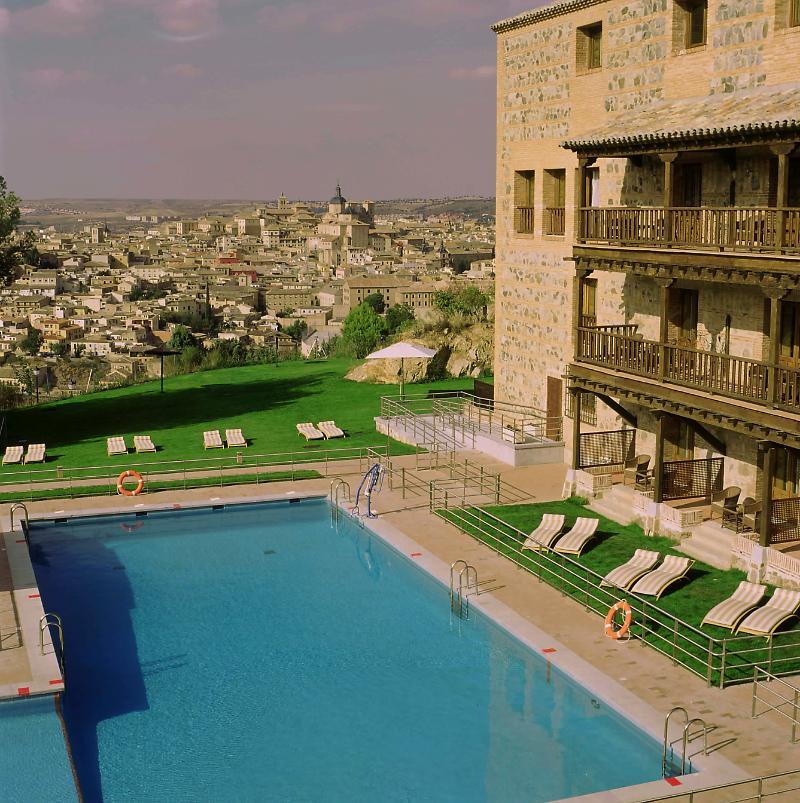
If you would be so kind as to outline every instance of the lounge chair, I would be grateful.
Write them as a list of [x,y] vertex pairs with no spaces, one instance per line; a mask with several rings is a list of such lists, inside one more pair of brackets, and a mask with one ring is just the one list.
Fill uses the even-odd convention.
[[638,455],[635,457],[625,461],[623,469],[623,484],[627,485],[629,482],[634,485],[640,482],[646,477],[646,473],[651,459],[650,455]]
[[643,549],[637,549],[632,557],[626,562],[616,567],[604,577],[600,584],[602,586],[610,586],[625,590],[643,576],[653,570],[661,558],[661,554],[657,552]]
[[12,464],[17,464],[22,461],[24,450],[24,446],[10,446],[6,448],[2,461],[3,465]]
[[147,435],[141,436],[134,436],[134,442],[136,453],[147,452],[157,452],[156,448],[152,441],[151,436]]
[[665,592],[668,587],[682,578],[687,574],[694,562],[691,558],[667,555],[661,565],[656,569],[641,577],[631,588],[631,593],[647,596],[654,596],[657,600]]
[[128,450],[124,437],[111,437],[107,439],[107,452],[108,456],[127,454]]
[[305,437],[307,441],[314,440],[320,440],[325,438],[324,432],[322,432],[310,422],[298,423],[296,427],[299,434]]
[[565,521],[565,516],[561,514],[544,514],[538,527],[530,533],[522,547],[523,550],[527,549],[537,551],[551,547],[553,543],[563,530]]
[[578,517],[571,530],[562,536],[557,542],[553,550],[558,553],[579,556],[592,538],[595,537],[597,529],[599,525],[599,519],[586,517]]
[[712,496],[709,516],[712,521],[717,515],[723,524],[736,519],[736,508],[739,497],[741,493],[741,488],[734,486],[730,486]]
[[241,429],[226,429],[225,435],[225,439],[228,447],[245,448],[248,446],[247,441],[244,437]]
[[706,613],[701,625],[709,624],[725,628],[733,631],[746,615],[759,605],[766,591],[765,585],[751,583],[747,581],[742,581],[731,596],[719,603]]
[[778,588],[764,606],[748,614],[744,620],[738,625],[737,633],[745,633],[770,638],[780,625],[796,614],[800,606],[800,591]]
[[345,433],[341,428],[337,426],[333,420],[323,421],[318,423],[318,427],[319,431],[323,432],[324,436],[328,439],[345,437]]
[[222,448],[224,447],[219,430],[215,430],[213,431],[206,431],[203,433],[204,449],[215,448]]
[[24,461],[25,463],[40,462],[45,462],[46,449],[45,444],[29,444]]

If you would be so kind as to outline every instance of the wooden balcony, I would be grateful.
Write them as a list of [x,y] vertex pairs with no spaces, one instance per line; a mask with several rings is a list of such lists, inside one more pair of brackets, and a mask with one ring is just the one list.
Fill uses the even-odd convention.
[[583,327],[578,328],[576,358],[579,363],[590,363],[634,375],[695,389],[730,398],[800,413],[800,369],[772,365],[761,361],[646,340],[635,334],[635,327],[625,326]]
[[530,234],[534,233],[534,227],[535,207],[516,206],[515,211],[515,230],[517,233]]
[[722,207],[718,208],[644,207],[592,207],[581,209],[581,242],[652,248],[678,248],[720,251],[764,252],[800,254],[800,209],[788,208]]
[[544,209],[544,233],[547,235],[564,235],[565,231],[566,215],[566,211],[564,207],[549,207]]

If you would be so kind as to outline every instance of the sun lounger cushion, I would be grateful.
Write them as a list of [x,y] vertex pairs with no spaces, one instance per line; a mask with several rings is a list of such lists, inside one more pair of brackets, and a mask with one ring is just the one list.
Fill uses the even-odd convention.
[[225,438],[226,442],[229,447],[247,447],[247,442],[242,433],[242,429],[227,429],[226,431]]
[[6,448],[3,458],[3,464],[11,464],[20,463],[23,457],[24,450],[24,446],[10,446]]
[[705,615],[702,624],[710,624],[733,630],[743,617],[759,604],[766,592],[766,586],[742,581],[732,595],[715,606]]
[[335,438],[344,437],[344,431],[336,425],[334,421],[330,420],[331,421],[323,421],[318,423],[318,428],[328,439]]
[[778,588],[764,606],[750,613],[739,625],[736,633],[746,633],[768,637],[772,635],[779,626],[788,619],[795,615],[800,607],[800,591]]
[[156,448],[152,441],[150,436],[134,436],[134,443],[136,452],[155,452]]
[[204,448],[223,448],[221,436],[218,430],[208,431],[203,433],[204,444]]
[[627,561],[609,572],[600,583],[601,586],[610,586],[622,589],[626,589],[642,576],[653,570],[661,557],[660,553],[653,551],[641,549],[637,549],[632,557]]
[[25,463],[38,462],[43,462],[45,459],[45,455],[46,451],[45,444],[32,444],[28,446],[27,453],[25,457]]
[[305,423],[300,423],[296,425],[297,431],[307,439],[305,440],[315,440],[324,439],[325,437],[324,433],[322,432],[310,422]]
[[528,549],[536,551],[551,547],[553,543],[563,529],[565,521],[565,516],[561,514],[544,514],[538,527],[530,533],[523,545],[522,549]]
[[107,451],[108,455],[112,455],[127,454],[128,450],[124,437],[111,437],[107,439]]
[[640,578],[631,588],[632,593],[660,598],[669,586],[686,575],[694,562],[691,558],[667,555],[659,567]]
[[560,538],[554,547],[554,551],[564,554],[578,555],[579,556],[587,544],[596,534],[597,529],[599,525],[599,519],[587,517],[578,517],[571,530]]

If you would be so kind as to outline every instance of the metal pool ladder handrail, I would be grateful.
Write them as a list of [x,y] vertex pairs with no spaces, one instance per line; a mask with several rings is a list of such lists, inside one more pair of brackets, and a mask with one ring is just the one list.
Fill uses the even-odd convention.
[[352,501],[352,492],[349,482],[340,477],[335,477],[330,484],[330,491],[329,496],[331,503],[331,513],[333,518],[337,523],[340,514],[339,495],[340,490],[344,489],[347,495],[347,502]]
[[44,631],[49,627],[53,627],[57,629],[59,640],[61,657],[59,664],[63,675],[64,671],[64,639],[63,626],[61,618],[58,614],[49,612],[43,615],[40,619],[39,625],[40,633],[40,653],[44,656]]
[[14,527],[14,513],[18,510],[24,510],[26,523],[29,519],[29,514],[27,508],[25,504],[21,502],[15,502],[11,507],[9,512],[10,520],[10,530],[13,531]]
[[694,724],[698,724],[702,725],[703,744],[703,754],[708,755],[708,726],[702,718],[696,717],[689,720],[684,727],[682,739],[682,752],[681,775],[685,774],[685,766],[687,755],[687,749],[689,738],[689,728]]
[[684,720],[687,726],[690,720],[687,710],[683,707],[677,706],[670,710],[666,716],[664,722],[664,731],[662,757],[662,777],[667,777],[668,755],[668,750],[671,749],[669,745],[669,724],[673,714],[677,714],[678,712],[682,712],[684,716]]
[[[452,562],[450,569],[450,601],[451,611],[457,613],[459,617],[463,618],[469,615],[469,603],[468,596],[470,587],[474,587],[477,593],[478,585],[478,577],[476,568],[463,559]],[[455,581],[456,567],[461,567],[458,573],[458,585]]]

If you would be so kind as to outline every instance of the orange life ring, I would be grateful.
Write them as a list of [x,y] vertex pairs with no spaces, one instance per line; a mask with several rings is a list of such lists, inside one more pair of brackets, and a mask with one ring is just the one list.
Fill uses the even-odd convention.
[[[117,483],[117,489],[119,494],[127,496],[135,496],[141,493],[144,485],[144,481],[142,476],[138,471],[128,469],[124,471],[119,475]],[[131,477],[137,479],[137,486],[131,490],[123,486],[125,479]]]
[[[615,639],[620,639],[628,633],[632,620],[632,611],[631,607],[626,600],[621,600],[610,607],[605,619],[605,635],[610,638]],[[618,610],[624,611],[625,619],[620,629],[614,629],[614,616]]]

